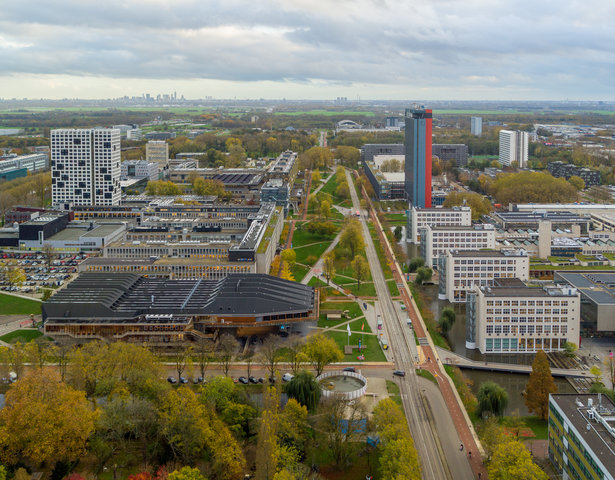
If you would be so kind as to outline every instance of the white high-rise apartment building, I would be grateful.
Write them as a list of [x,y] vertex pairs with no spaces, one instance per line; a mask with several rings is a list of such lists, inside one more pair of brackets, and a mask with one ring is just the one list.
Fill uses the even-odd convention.
[[495,249],[495,230],[493,224],[481,224],[469,227],[453,226],[438,226],[432,227],[428,225],[421,230],[420,249],[422,258],[425,260],[425,265],[437,268],[438,258],[441,255],[445,255],[451,250],[466,250]]
[[517,278],[526,282],[529,278],[529,256],[525,250],[497,250],[448,251],[446,255],[440,255],[438,268],[439,276],[439,299],[447,299],[452,303],[465,302],[467,294],[476,286],[493,286],[495,278]]
[[468,294],[466,305],[466,348],[473,349],[478,348],[481,353],[534,353],[540,350],[547,352],[564,350],[567,342],[578,343],[580,328],[580,295],[576,289],[568,286],[556,286],[540,288],[518,285],[516,286],[488,287],[475,286],[473,291]]
[[153,162],[158,163],[162,169],[167,166],[169,158],[169,150],[168,145],[166,141],[150,140],[146,145],[146,159],[148,163]]
[[471,117],[471,133],[472,135],[481,136],[482,134],[482,117]]
[[64,203],[71,203],[75,205],[119,205],[121,195],[120,180],[120,163],[121,159],[120,138],[120,130],[99,128],[98,129],[60,129],[51,131],[52,204],[57,205]]
[[407,227],[406,242],[417,244],[419,239],[420,229],[428,225],[433,226],[465,226],[469,227],[471,224],[471,208],[468,206],[458,206],[450,208],[416,208],[410,204],[409,216],[407,222]]
[[517,162],[517,167],[522,168],[527,167],[528,159],[528,150],[529,136],[528,132],[517,131],[501,130],[499,134],[499,162],[504,166],[510,166],[512,162]]

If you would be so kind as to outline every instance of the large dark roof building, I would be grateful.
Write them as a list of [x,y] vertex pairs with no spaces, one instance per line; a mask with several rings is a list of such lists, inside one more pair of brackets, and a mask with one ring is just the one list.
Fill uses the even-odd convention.
[[105,274],[85,273],[42,305],[45,333],[58,340],[71,339],[76,342],[97,339],[165,343],[169,343],[198,338],[215,338],[220,329],[228,329],[239,336],[288,330],[293,323],[318,319],[318,304],[317,293],[312,287],[262,274],[232,274],[221,280],[175,280],[143,277],[135,274]]

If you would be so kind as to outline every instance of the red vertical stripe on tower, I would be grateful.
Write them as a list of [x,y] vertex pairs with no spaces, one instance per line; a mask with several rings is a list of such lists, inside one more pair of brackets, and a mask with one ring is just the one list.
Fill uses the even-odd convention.
[[430,109],[425,112],[429,115],[426,115],[425,150],[425,208],[432,208],[432,110]]

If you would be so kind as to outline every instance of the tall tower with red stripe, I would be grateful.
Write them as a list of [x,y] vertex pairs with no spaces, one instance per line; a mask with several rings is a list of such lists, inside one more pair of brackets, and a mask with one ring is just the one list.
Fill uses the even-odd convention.
[[405,191],[409,202],[416,208],[428,208],[432,206],[431,200],[432,192],[431,185],[432,163],[432,110],[416,106],[405,111]]

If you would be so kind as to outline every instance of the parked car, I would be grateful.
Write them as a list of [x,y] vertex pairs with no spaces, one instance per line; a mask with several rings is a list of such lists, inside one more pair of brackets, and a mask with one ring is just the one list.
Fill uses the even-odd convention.
[[199,376],[200,377],[195,377],[193,380],[193,382],[194,384],[203,383],[204,381],[203,377]]
[[238,381],[243,384],[248,384],[249,382],[249,380],[245,377],[241,376],[243,377],[239,377]]
[[282,377],[282,381],[284,382],[288,382],[292,380],[294,376],[293,375],[289,373],[285,373]]
[[258,382],[258,381],[254,376],[250,376],[248,379],[250,383],[257,384]]
[[401,377],[405,377],[405,371],[401,370],[395,370],[394,372],[393,370],[393,375]]
[[170,375],[167,379],[168,382],[172,384],[176,384],[177,383],[177,379],[175,377],[171,376]]
[[182,376],[179,380],[181,384],[186,384],[188,383],[188,379]]
[[355,367],[346,367],[342,369],[344,370],[342,371],[347,372],[354,372],[356,371]]

